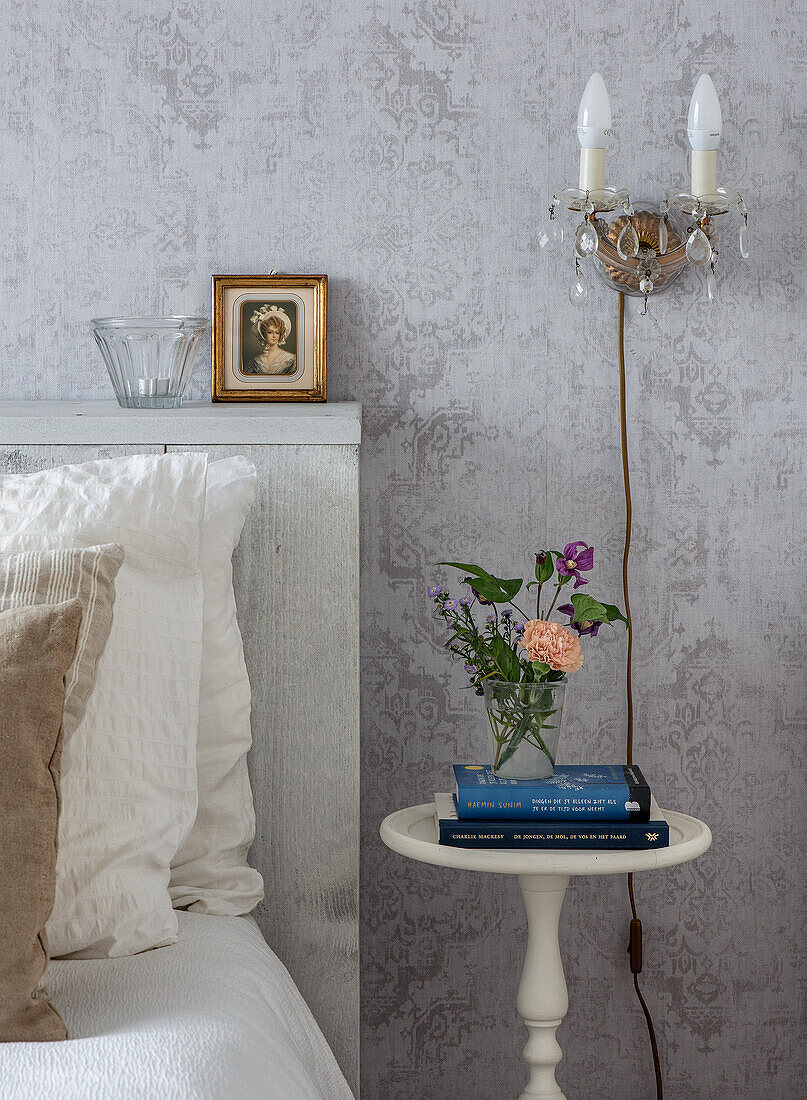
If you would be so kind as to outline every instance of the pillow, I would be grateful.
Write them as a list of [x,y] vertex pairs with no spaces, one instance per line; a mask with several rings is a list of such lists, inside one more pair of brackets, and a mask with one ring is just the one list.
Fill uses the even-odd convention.
[[74,660],[66,678],[66,693],[63,716],[64,738],[69,738],[78,726],[94,683],[97,663],[107,641],[112,623],[115,594],[114,582],[123,560],[123,549],[119,544],[72,550],[36,551],[13,555],[0,554],[0,612],[12,607],[60,602],[77,597],[81,603],[82,619]]
[[0,614],[0,872],[0,924],[3,939],[0,972],[0,1041],[49,1041],[67,1038],[65,1025],[40,984],[48,958],[44,927],[54,901],[57,830],[59,807],[59,756],[62,734],[62,714],[65,697],[65,674],[74,658],[81,619],[81,603],[75,599],[64,603],[7,610]]
[[255,817],[245,755],[251,746],[250,709],[250,688],[236,613],[231,558],[254,497],[256,470],[243,455],[209,463],[201,547],[204,605],[202,663],[197,761],[198,807],[192,831],[172,862],[170,892],[175,907],[216,915],[239,915],[249,912],[264,897],[261,874],[247,865],[246,856],[255,834]]
[[63,809],[60,823],[55,904],[47,928],[52,955],[95,957],[127,955],[176,941],[177,923],[168,892],[171,859],[190,831],[197,810],[195,753],[201,660],[202,590],[199,555],[207,456],[187,452],[100,460],[23,475],[0,476],[0,551],[91,546],[113,542],[123,546],[125,557],[117,577],[114,620],[82,722],[65,746],[62,770]]

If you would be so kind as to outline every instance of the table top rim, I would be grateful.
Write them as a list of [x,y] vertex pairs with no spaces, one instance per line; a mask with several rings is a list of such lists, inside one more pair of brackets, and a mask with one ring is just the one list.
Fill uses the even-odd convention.
[[434,814],[434,806],[433,802],[403,808],[388,815],[381,824],[380,837],[391,850],[420,862],[438,866],[503,874],[555,874],[580,875],[613,874],[675,866],[696,858],[709,848],[712,838],[711,831],[705,823],[694,817],[677,811],[661,810],[671,827],[683,835],[665,848],[646,850],[592,850],[465,849],[439,844],[436,840],[424,840],[410,834],[411,827]]

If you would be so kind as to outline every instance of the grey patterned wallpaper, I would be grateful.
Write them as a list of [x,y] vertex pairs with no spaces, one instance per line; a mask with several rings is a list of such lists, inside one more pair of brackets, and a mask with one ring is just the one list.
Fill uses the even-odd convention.
[[[424,595],[436,559],[472,556],[519,571],[535,549],[579,536],[595,543],[605,588],[617,599],[622,518],[616,396],[616,295],[595,285],[585,314],[567,304],[570,260],[537,256],[536,231],[553,184],[576,178],[575,106],[590,70],[600,68],[611,90],[616,128],[607,177],[651,199],[686,174],[685,116],[698,72],[712,72],[725,118],[719,177],[746,186],[756,249],[748,266],[727,241],[720,260],[720,306],[708,309],[697,276],[688,275],[644,316],[629,302],[627,341],[635,520],[637,756],[667,805],[701,815],[714,828],[714,847],[697,863],[637,879],[646,940],[645,990],[659,1027],[669,1095],[679,1100],[723,1095],[768,1100],[807,1094],[803,1054],[803,791],[805,536],[805,268],[797,235],[804,223],[806,20],[787,0],[589,4],[316,0],[288,4],[203,0],[21,0],[3,6],[1,397],[102,397],[110,392],[85,322],[99,313],[206,310],[210,271],[327,271],[330,277],[329,394],[364,401],[363,504],[363,1083],[368,1100],[513,1097],[524,1081],[515,997],[525,935],[515,882],[420,867],[384,850],[376,832],[384,814],[448,784],[449,762],[483,753],[481,714],[444,656]],[[571,997],[558,1076],[573,1100],[651,1096],[648,1043],[625,963],[627,904],[622,878],[574,882],[565,903],[563,945]],[[622,638],[589,647],[586,669],[568,693],[565,759],[618,759],[623,742]],[[199,368],[194,395],[208,393],[206,371]]]

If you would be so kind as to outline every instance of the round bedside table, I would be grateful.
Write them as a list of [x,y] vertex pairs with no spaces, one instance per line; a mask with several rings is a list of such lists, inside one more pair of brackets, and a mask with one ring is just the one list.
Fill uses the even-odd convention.
[[445,867],[518,876],[527,913],[528,937],[525,962],[518,993],[518,1010],[530,1034],[523,1053],[530,1072],[529,1082],[518,1100],[566,1100],[555,1079],[555,1067],[563,1055],[555,1034],[567,1011],[568,998],[558,939],[559,918],[570,875],[617,874],[675,866],[702,855],[711,845],[711,833],[707,825],[697,819],[678,812],[662,810],[670,828],[670,846],[662,849],[631,851],[553,850],[494,850],[457,848],[438,844],[433,803],[395,811],[384,820],[379,833],[387,847],[417,861]]

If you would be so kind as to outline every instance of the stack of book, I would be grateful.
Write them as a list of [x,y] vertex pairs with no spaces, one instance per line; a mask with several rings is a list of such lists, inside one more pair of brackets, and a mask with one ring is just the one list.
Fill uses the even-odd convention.
[[516,780],[497,777],[489,765],[455,765],[456,792],[435,794],[435,814],[439,843],[463,848],[608,849],[651,849],[669,846],[669,828],[639,768],[634,765],[557,765],[552,776],[542,780]]

